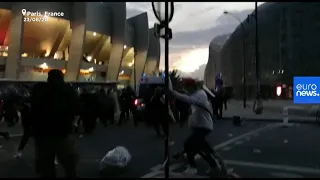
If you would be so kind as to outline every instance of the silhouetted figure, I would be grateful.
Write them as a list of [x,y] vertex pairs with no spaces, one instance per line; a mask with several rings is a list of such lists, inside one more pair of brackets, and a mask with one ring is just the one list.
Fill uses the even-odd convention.
[[35,142],[36,166],[37,173],[43,178],[52,178],[56,177],[56,168],[54,163],[55,157],[57,157],[65,171],[65,177],[76,178],[77,174],[76,165],[78,161],[78,156],[74,148],[74,141],[70,136],[73,130],[73,124],[75,117],[79,112],[79,100],[76,91],[69,85],[64,82],[63,73],[59,70],[51,70],[48,74],[48,80],[44,83],[39,83],[35,85],[30,97],[31,107],[31,116]]
[[92,134],[96,126],[96,122],[98,117],[99,111],[99,101],[96,94],[94,93],[89,93],[85,88],[80,96],[80,97],[82,104],[81,118],[83,123],[84,132],[88,134]]

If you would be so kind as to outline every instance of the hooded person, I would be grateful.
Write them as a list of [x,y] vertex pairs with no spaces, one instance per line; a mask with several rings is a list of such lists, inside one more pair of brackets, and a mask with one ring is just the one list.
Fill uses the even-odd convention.
[[33,131],[35,143],[36,163],[36,170],[40,177],[56,177],[55,157],[57,157],[61,164],[65,168],[65,177],[75,178],[77,175],[76,166],[78,158],[74,148],[74,143],[70,135],[72,134],[75,116],[78,115],[79,107],[80,103],[76,91],[69,85],[64,82],[64,76],[61,70],[49,70],[47,82],[42,82],[35,85],[30,95],[31,115]]
[[187,94],[183,94],[176,91],[172,89],[171,93],[173,97],[188,104],[192,106],[192,112],[189,118],[189,126],[191,130],[191,135],[187,139],[184,144],[184,153],[186,153],[188,161],[188,167],[184,173],[189,174],[196,174],[197,172],[196,164],[194,156],[199,153],[203,159],[209,163],[211,170],[217,168],[217,164],[211,155],[215,152],[211,147],[206,140],[206,138],[213,130],[213,115],[212,108],[205,91],[194,79],[188,78],[183,80],[183,86]]

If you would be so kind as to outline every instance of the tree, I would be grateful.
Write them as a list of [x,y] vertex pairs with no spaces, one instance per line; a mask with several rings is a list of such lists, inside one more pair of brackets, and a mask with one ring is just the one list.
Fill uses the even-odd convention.
[[[181,80],[180,74],[179,74],[178,70],[171,70],[173,71],[169,71],[169,76],[171,80],[171,82],[173,87],[177,87],[179,83]],[[159,71],[159,76],[162,76],[164,73],[164,71]]]

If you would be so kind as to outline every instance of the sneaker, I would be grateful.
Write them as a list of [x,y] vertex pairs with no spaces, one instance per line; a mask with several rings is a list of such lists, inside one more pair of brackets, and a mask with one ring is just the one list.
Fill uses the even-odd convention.
[[19,151],[15,153],[13,157],[16,158],[21,158],[22,157],[22,153],[23,152]]
[[196,175],[197,173],[197,168],[193,167],[191,167],[189,166],[183,173],[183,174],[188,175]]

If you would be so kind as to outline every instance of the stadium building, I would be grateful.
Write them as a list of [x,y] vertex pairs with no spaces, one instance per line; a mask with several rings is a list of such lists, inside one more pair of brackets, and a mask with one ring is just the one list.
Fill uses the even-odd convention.
[[147,13],[143,13],[131,18],[126,19],[126,2],[120,2],[105,3],[99,2],[33,2],[1,2],[0,8],[0,77],[8,79],[31,80],[45,80],[47,77],[47,71],[54,68],[63,70],[66,81],[121,81],[125,84],[131,84],[136,80],[137,82],[144,73],[151,74],[158,69],[160,57],[160,44],[159,39],[155,38],[152,33],[152,29],[149,29]]
[[[320,36],[319,32],[320,28],[320,3],[314,2],[310,2],[306,3],[302,2],[272,2],[263,4],[258,7],[259,48],[261,87],[261,95],[265,98],[272,98],[276,97],[276,87],[281,85],[283,90],[281,96],[285,98],[292,98],[292,92],[293,76],[320,76],[320,53],[318,49],[320,46]],[[246,65],[247,97],[254,97],[256,92],[255,61],[255,25],[254,14],[251,14],[243,21],[244,29],[239,25],[229,38],[220,51],[220,61],[221,65],[219,67],[224,77],[225,85],[233,88],[235,96],[242,96],[243,64],[243,58],[242,49],[244,48]],[[244,47],[242,45],[244,40]]]

